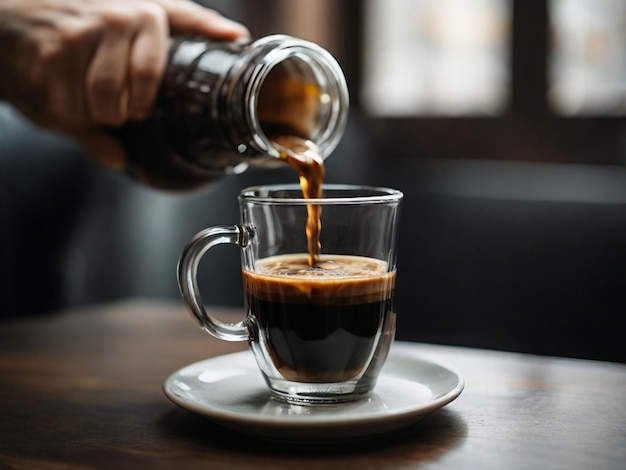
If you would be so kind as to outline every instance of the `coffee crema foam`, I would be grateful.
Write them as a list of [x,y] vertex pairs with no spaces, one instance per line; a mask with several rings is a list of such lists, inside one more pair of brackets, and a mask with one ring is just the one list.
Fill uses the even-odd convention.
[[387,263],[373,258],[343,255],[320,255],[317,266],[309,267],[308,253],[299,254],[281,255],[258,260],[254,271],[244,270],[243,276],[246,291],[257,298],[265,301],[295,303],[338,304],[356,304],[374,302],[391,297],[395,286],[395,271],[387,272]]

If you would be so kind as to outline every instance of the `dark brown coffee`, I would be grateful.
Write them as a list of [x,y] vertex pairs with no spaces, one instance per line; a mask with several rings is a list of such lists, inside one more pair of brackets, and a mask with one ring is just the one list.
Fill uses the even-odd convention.
[[387,272],[386,263],[371,258],[346,256],[320,255],[316,267],[310,267],[307,254],[278,256],[260,260],[255,267],[255,272],[244,270],[243,275],[247,304],[259,336],[256,340],[264,342],[274,365],[287,380],[311,383],[330,383],[350,380],[358,376],[369,363],[386,318],[391,314],[395,272]]
[[306,139],[312,139],[319,121],[321,109],[322,90],[313,76],[303,73],[301,60],[279,62],[270,72],[263,82],[258,94],[257,111],[258,120],[264,133],[270,138],[281,135],[291,135]]

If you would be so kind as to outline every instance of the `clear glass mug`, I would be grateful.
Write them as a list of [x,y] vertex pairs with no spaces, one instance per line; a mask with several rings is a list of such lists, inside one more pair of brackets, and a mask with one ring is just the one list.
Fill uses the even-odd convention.
[[[275,396],[291,403],[305,404],[345,402],[365,397],[374,387],[395,335],[395,314],[392,307],[395,282],[397,240],[402,192],[393,189],[340,185],[324,185],[324,198],[304,200],[300,187],[295,185],[256,186],[243,190],[239,196],[241,224],[233,226],[214,226],[199,232],[189,243],[181,255],[178,268],[178,281],[182,297],[188,309],[205,331],[220,339],[232,341],[248,341],[264,379]],[[199,293],[197,271],[200,260],[211,247],[224,243],[238,245],[241,249],[246,315],[243,321],[233,324],[224,323],[206,310]],[[316,266],[310,267],[305,228],[307,223],[307,206],[321,208],[320,254]]]

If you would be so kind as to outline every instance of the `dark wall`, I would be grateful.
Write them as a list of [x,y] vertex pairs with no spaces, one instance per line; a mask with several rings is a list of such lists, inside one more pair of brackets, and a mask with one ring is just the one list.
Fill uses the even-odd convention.
[[625,333],[626,287],[626,175],[625,169],[563,165],[507,164],[492,162],[455,162],[405,163],[403,170],[390,177],[406,194],[401,244],[397,298],[399,338],[544,354],[626,361]]

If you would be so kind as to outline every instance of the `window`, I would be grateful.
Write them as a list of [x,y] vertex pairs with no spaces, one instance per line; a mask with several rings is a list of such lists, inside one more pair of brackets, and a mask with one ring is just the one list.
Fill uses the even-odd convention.
[[369,114],[379,116],[423,115],[449,116],[472,115],[492,115],[500,113],[507,107],[508,95],[510,52],[509,48],[510,2],[499,0],[370,0],[366,2],[365,17],[364,80],[362,92],[362,104]]
[[552,107],[560,114],[571,116],[584,115],[626,115],[626,3],[622,0],[552,0],[549,4],[553,40],[550,52],[550,82],[549,97]]
[[[363,27],[361,31],[363,60],[357,66],[361,74],[353,88],[359,90],[360,108],[369,118],[372,130],[391,156],[398,155],[434,158],[472,158],[559,162],[624,163],[626,159],[626,123],[624,119],[626,80],[626,1],[615,0],[368,0],[361,9]],[[352,1],[352,8],[358,7],[358,1]]]

